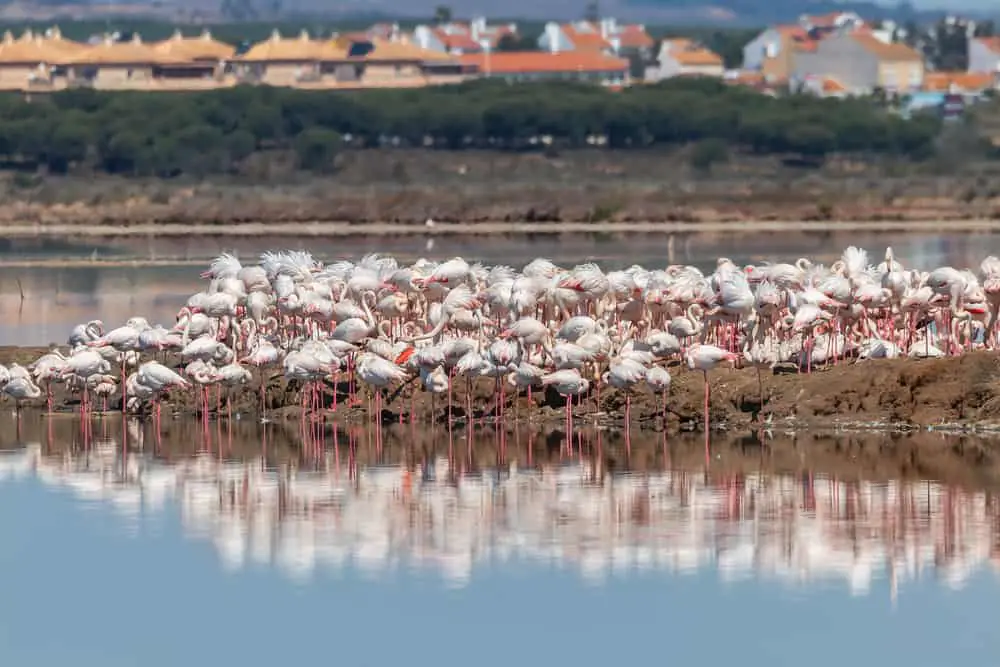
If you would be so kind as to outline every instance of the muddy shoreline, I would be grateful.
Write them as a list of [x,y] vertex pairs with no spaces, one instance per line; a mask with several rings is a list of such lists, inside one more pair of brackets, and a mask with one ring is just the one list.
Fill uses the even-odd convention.
[[[1000,219],[1000,195],[979,164],[939,165],[905,162],[835,159],[815,168],[793,167],[774,157],[739,155],[707,172],[692,168],[684,151],[642,150],[569,151],[557,155],[483,150],[407,150],[386,148],[344,152],[330,176],[281,171],[196,179],[125,178],[103,174],[58,176],[0,174],[0,193],[6,204],[0,212],[0,229],[11,235],[113,234],[108,229],[123,228],[138,236],[154,233],[215,235],[276,233],[285,234],[491,234],[650,229],[669,231],[672,225],[818,224],[817,229],[842,229],[845,224],[936,223],[951,221],[977,229]],[[427,231],[426,220],[436,221],[438,230]]]
[[[762,428],[785,429],[903,430],[924,429],[985,433],[1000,431],[1000,352],[975,352],[952,358],[848,361],[807,374],[783,366],[762,374],[760,385],[756,369],[720,369],[709,374],[711,389],[710,417],[713,429],[736,431]],[[703,417],[704,384],[701,374],[675,365],[668,367],[674,379],[665,405],[644,387],[633,394],[630,431],[675,432],[701,429]],[[450,421],[446,396],[433,397],[415,382],[389,391],[383,403],[383,423],[453,424],[466,422],[466,384],[460,380],[455,383]],[[574,424],[621,430],[624,426],[625,395],[605,387],[598,396],[595,390],[573,407]],[[565,401],[554,392],[537,390],[529,401],[526,393],[515,398],[507,391],[504,409],[504,420],[559,424],[565,420]],[[277,372],[266,372],[265,395],[266,417],[279,421],[297,421],[302,413],[300,387]],[[326,421],[365,422],[372,418],[365,395],[360,393],[354,405],[348,405],[348,378],[342,373],[336,387],[329,381],[324,387],[320,417]],[[472,387],[473,418],[484,423],[498,420],[493,380],[479,379]],[[198,390],[172,393],[164,403],[163,414],[179,418],[203,417]],[[255,372],[253,382],[243,391],[232,395],[232,411],[244,418],[260,418],[260,376]],[[49,349],[40,347],[1,347],[0,364],[27,364]],[[78,409],[79,397],[68,395],[63,386],[54,384],[54,408],[59,413]],[[219,401],[213,388],[207,418],[227,418],[226,393]],[[120,410],[120,396],[110,399],[108,410]],[[25,406],[44,409],[44,397]],[[179,360],[167,358],[167,364],[177,365]]]

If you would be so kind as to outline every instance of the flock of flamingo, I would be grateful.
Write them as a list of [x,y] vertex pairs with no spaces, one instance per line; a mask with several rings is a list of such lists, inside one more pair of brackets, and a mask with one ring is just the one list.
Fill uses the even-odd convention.
[[[944,267],[928,272],[906,269],[888,248],[883,261],[874,266],[863,249],[850,247],[830,267],[807,260],[743,266],[721,257],[709,276],[691,265],[604,271],[593,263],[564,269],[543,258],[522,267],[473,265],[460,258],[402,264],[392,257],[376,255],[324,265],[305,251],[264,252],[258,264],[244,266],[235,255],[222,254],[201,275],[207,287],[190,297],[169,329],[137,316],[107,332],[99,319],[76,327],[68,338],[68,351],[51,350],[27,366],[0,367],[1,392],[18,404],[46,397],[51,411],[54,383],[80,394],[82,411],[120,392],[122,411],[137,412],[150,403],[158,421],[161,400],[169,390],[201,390],[202,414],[209,414],[208,388],[259,391],[262,417],[268,379],[277,371],[302,386],[302,416],[317,414],[330,383],[346,379],[352,406],[362,384],[375,400],[374,415],[381,422],[383,392],[416,382],[433,395],[447,395],[451,415],[455,382],[465,383],[466,415],[472,415],[472,381],[486,377],[494,383],[494,416],[501,418],[511,395],[549,386],[565,398],[567,423],[572,426],[572,403],[607,386],[626,393],[625,424],[629,424],[632,392],[644,385],[666,402],[671,381],[667,367],[678,362],[704,374],[706,430],[708,425],[709,371],[724,363],[744,363],[760,369],[790,362],[806,373],[818,365],[870,358],[946,356],[976,348],[997,346],[996,320],[1000,302],[1000,258],[988,257],[977,272]],[[167,365],[169,351],[181,362]]]

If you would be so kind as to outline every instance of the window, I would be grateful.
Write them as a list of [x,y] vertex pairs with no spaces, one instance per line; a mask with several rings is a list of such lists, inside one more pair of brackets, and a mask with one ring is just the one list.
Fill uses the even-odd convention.
[[898,88],[897,73],[895,69],[885,69],[883,72],[883,87],[887,89],[894,89]]
[[919,67],[914,66],[910,68],[909,77],[909,86],[912,88],[921,88],[923,78],[922,73]]

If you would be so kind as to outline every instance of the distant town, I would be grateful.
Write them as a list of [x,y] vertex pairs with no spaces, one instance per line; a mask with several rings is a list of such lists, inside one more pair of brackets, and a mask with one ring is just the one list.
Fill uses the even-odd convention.
[[[624,24],[608,17],[544,25],[538,35],[522,34],[517,23],[491,23],[484,17],[467,21],[441,20],[403,30],[395,23],[379,23],[359,31],[324,35],[279,33],[255,43],[234,44],[217,39],[207,30],[147,42],[139,32],[98,34],[84,41],[67,39],[57,27],[4,34],[0,43],[0,89],[38,92],[76,87],[110,90],[201,90],[255,84],[315,89],[393,88],[433,86],[483,78],[511,81],[576,80],[612,87],[643,85],[677,77],[709,77],[770,92],[791,90],[829,97],[863,96],[878,92],[893,96],[979,95],[997,88],[1000,71],[1000,36],[994,36],[992,24],[981,25],[955,17],[929,28],[869,22],[852,11],[818,16],[803,15],[794,23],[767,27],[746,41],[738,64],[693,37],[653,37],[643,24]],[[940,58],[946,40],[954,51],[956,37],[961,41],[961,58]]]

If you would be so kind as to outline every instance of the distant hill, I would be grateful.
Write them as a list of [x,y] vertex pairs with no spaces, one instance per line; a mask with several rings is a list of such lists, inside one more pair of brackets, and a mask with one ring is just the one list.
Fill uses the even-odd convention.
[[882,20],[889,19],[898,21],[913,20],[933,20],[945,14],[942,10],[922,11],[907,3],[891,5],[868,2],[839,2],[828,0],[717,0],[707,3],[702,0],[627,0],[626,5],[633,11],[648,11],[651,16],[667,18],[673,14],[679,19],[743,25],[758,25],[792,21],[802,14],[820,15],[838,11],[852,11],[868,19]]
[[[97,19],[108,16],[148,16],[164,20],[203,21],[238,15],[255,20],[286,20],[307,17],[350,19],[429,19],[440,5],[449,6],[456,17],[485,16],[492,19],[563,20],[583,17],[592,0],[507,0],[499,6],[492,0],[343,0],[332,3],[328,0],[125,0],[101,2],[97,0],[0,0],[0,21],[32,21],[61,17],[75,19]],[[854,11],[866,18],[929,21],[940,17],[944,11],[920,11],[907,2],[891,6],[868,1],[798,0],[627,0],[598,0],[600,14],[624,20],[660,24],[745,27],[793,21],[802,14],[822,14],[834,11]],[[222,9],[234,3],[249,10],[236,14]],[[954,0],[956,5],[964,4],[963,0]],[[981,0],[964,0],[973,4]]]

